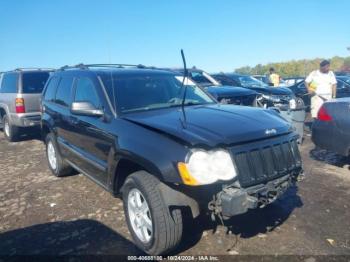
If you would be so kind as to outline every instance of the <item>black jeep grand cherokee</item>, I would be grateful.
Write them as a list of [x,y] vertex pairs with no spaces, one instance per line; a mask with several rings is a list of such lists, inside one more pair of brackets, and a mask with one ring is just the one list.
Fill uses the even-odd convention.
[[104,65],[80,65],[75,67],[66,67],[55,72],[50,78],[44,90],[42,102],[42,134],[46,144],[49,167],[56,176],[63,176],[78,170],[116,196],[122,196],[128,226],[136,244],[149,254],[164,254],[175,248],[181,240],[183,228],[183,210],[191,210],[191,214],[195,219],[202,211],[224,219],[270,203],[280,196],[297,178],[302,171],[300,154],[296,143],[297,137],[290,125],[273,111],[248,107],[217,104],[206,92],[194,85],[186,84],[183,78],[170,72],[138,66],[132,67]]

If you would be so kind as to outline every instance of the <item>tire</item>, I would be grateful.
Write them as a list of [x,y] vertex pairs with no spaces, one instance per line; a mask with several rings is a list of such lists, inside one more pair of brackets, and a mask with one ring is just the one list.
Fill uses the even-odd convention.
[[[136,245],[142,250],[151,255],[159,255],[168,253],[179,245],[182,236],[183,228],[183,224],[181,210],[177,209],[170,210],[169,206],[165,203],[163,195],[159,189],[160,181],[152,175],[144,171],[139,171],[130,175],[126,180],[123,186],[122,192],[125,214],[128,227]],[[138,217],[133,215],[132,206],[135,211],[135,202],[132,197],[137,195],[136,191],[140,193],[143,200],[142,204],[146,203],[149,209],[146,215],[150,224],[148,224],[152,231],[147,228],[148,239],[141,239],[139,230],[135,230],[137,218],[132,220],[133,217]],[[146,213],[142,212],[140,222],[145,215]]]
[[3,130],[5,138],[10,142],[14,142],[18,140],[19,134],[19,128],[11,124],[7,115],[5,114],[3,117],[2,121],[3,125]]
[[65,162],[59,152],[55,138],[53,134],[49,133],[46,137],[45,139],[46,147],[46,154],[48,161],[48,165],[51,171],[55,176],[60,177],[67,176],[73,174],[75,170],[67,163]]

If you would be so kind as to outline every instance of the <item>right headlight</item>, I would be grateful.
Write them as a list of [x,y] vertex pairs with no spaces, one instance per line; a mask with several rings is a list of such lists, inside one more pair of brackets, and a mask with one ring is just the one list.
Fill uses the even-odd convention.
[[237,176],[237,172],[230,155],[226,150],[220,149],[211,151],[207,151],[199,149],[196,150],[192,150],[188,156],[186,163],[179,163],[178,166],[179,172],[182,178],[184,183],[188,185],[204,185],[211,184],[219,180],[229,181]]

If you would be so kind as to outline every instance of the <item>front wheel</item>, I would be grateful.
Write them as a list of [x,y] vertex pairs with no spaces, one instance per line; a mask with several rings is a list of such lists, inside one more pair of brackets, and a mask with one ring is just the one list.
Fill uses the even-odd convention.
[[177,247],[181,240],[183,227],[181,211],[177,209],[170,210],[169,206],[165,203],[163,195],[159,188],[161,182],[154,176],[144,171],[139,171],[129,176],[126,181],[123,187],[123,198],[125,214],[129,230],[137,246],[148,254],[155,255],[165,254]]

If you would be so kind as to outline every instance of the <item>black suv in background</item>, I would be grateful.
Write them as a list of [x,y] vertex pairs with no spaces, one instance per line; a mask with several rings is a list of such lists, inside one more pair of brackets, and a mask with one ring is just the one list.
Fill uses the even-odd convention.
[[7,72],[3,72],[0,76],[0,126],[3,128],[5,137],[8,141],[14,141],[22,134],[26,133],[32,127],[40,127],[40,100],[42,91],[45,85],[51,71],[53,70],[43,69],[32,69],[34,68],[26,69],[22,68]]
[[106,65],[81,65],[74,67],[65,67],[55,72],[50,78],[43,93],[42,106],[42,134],[45,141],[49,166],[54,175],[62,176],[79,171],[116,196],[122,196],[128,226],[136,245],[149,254],[164,254],[175,248],[181,240],[183,231],[184,215],[188,210],[194,219],[202,212],[225,219],[268,204],[275,200],[296,181],[302,170],[301,159],[296,141],[298,137],[289,124],[272,110],[249,107],[218,104],[201,89],[171,72],[140,66],[131,67]]
[[[260,95],[253,90],[241,87],[237,87],[233,89],[231,86],[225,86],[218,82],[211,76],[206,72],[195,67],[187,70],[189,79],[193,81],[197,85],[205,90],[221,103],[226,104],[240,105],[249,106],[257,106],[257,100]],[[183,69],[169,69],[181,75],[185,74]]]
[[287,108],[294,109],[298,106],[303,107],[302,101],[297,101],[295,96],[291,90],[285,87],[273,87],[269,86],[263,82],[253,77],[248,75],[244,75],[233,73],[220,73],[218,74],[213,74],[212,76],[223,85],[237,87],[242,87],[250,89],[262,94],[260,102],[264,107],[268,107]]

